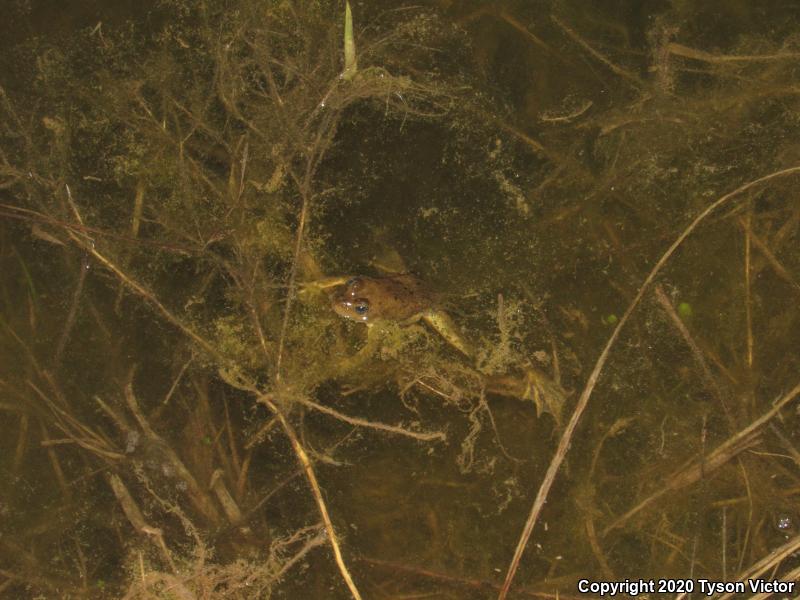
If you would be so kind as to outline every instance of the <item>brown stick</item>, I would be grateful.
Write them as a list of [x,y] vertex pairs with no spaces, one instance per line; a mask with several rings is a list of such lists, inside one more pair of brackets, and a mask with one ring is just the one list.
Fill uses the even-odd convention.
[[691,335],[683,321],[680,318],[663,290],[661,284],[655,287],[655,295],[657,300],[661,305],[669,317],[671,321],[689,347],[704,376],[707,385],[711,392],[716,396],[722,407],[725,413],[732,431],[735,423],[731,412],[725,401],[724,395],[719,385],[713,375],[699,347]]
[[[80,235],[68,228],[67,232],[74,242],[94,257],[99,262],[113,273],[128,287],[141,296],[150,304],[170,323],[178,328],[213,358],[223,364],[228,364],[227,360],[207,341],[177,317],[146,288],[128,276],[124,271],[108,258],[97,250],[93,241],[84,235]],[[83,227],[83,220],[72,198],[70,189],[66,185],[67,198],[77,222]]]
[[65,498],[70,499],[71,495],[70,489],[67,483],[64,473],[57,455],[51,446],[46,443],[49,441],[49,435],[44,423],[39,420],[42,438],[42,446],[46,448],[46,451],[60,488]]
[[437,431],[427,432],[418,432],[378,422],[370,421],[356,417],[352,417],[314,402],[308,399],[301,399],[297,402],[348,423],[352,425],[370,428],[395,434],[410,437],[422,441],[446,441],[446,433]]
[[310,200],[307,190],[300,189],[303,196],[299,222],[297,230],[293,261],[287,286],[288,287],[286,303],[279,340],[275,371],[275,377],[276,381],[280,382],[282,360],[291,309],[295,294],[297,267],[300,258],[309,208]]
[[12,471],[15,475],[19,473],[22,463],[25,454],[28,446],[29,424],[29,416],[23,413],[20,417],[20,422],[18,428],[18,438],[15,450],[14,457],[12,464]]
[[296,456],[302,467],[309,483],[320,513],[333,551],[335,560],[343,578],[355,600],[361,600],[361,596],[344,561],[337,535],[335,531],[315,473],[310,460],[295,431],[278,406],[268,396],[260,396],[259,401],[264,403],[278,417],[285,432],[291,443]]
[[765,55],[732,55],[714,54],[682,45],[673,42],[667,45],[667,50],[671,54],[704,62],[713,63],[760,62],[765,62],[777,60],[797,60],[800,54],[789,52]]
[[182,482],[187,486],[186,490],[190,501],[201,515],[211,524],[218,525],[221,521],[221,516],[211,498],[206,492],[170,445],[159,435],[155,432],[147,420],[134,393],[131,374],[124,391],[126,403],[137,421],[144,434],[159,451],[164,460],[170,464]]
[[773,252],[763,240],[750,229],[748,222],[740,218],[739,221],[740,226],[748,232],[748,239],[752,240],[752,245],[756,247],[767,260],[772,267],[776,275],[789,284],[796,293],[800,293],[800,285],[777,258]]
[[753,343],[752,320],[751,273],[751,243],[752,237],[751,230],[752,202],[748,200],[748,207],[744,224],[745,247],[744,266],[745,295],[746,335],[747,359],[747,364],[750,369],[753,365]]
[[589,44],[573,30],[554,15],[551,14],[551,18],[558,27],[569,37],[588,52],[593,57],[608,67],[614,73],[630,81],[640,88],[645,87],[640,78],[633,73],[616,65]]
[[59,340],[53,362],[56,368],[59,366],[65,349],[76,320],[86,276],[89,266],[88,260],[84,257],[81,261],[79,268],[78,280],[76,284],[62,334]]
[[157,547],[161,550],[167,563],[170,567],[173,573],[177,573],[177,569],[167,548],[161,531],[148,525],[138,505],[131,495],[121,478],[115,474],[109,474],[107,477],[108,483],[121,506],[127,518],[136,531],[143,534],[147,534],[153,537]]
[[[364,558],[358,560],[371,565],[378,566],[402,573],[411,574],[423,578],[437,580],[468,588],[479,590],[484,589],[496,590],[500,587],[492,582],[480,579],[466,578],[427,568],[379,559]],[[518,592],[523,596],[532,598],[555,599],[577,599],[579,596],[561,594],[557,592],[551,593],[534,591],[522,589]]]

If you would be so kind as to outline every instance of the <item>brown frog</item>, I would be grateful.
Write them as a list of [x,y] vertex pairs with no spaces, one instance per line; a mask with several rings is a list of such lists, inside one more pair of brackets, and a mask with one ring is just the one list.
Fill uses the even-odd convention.
[[[335,288],[331,297],[331,306],[336,313],[344,318],[370,326],[382,322],[411,323],[422,320],[436,332],[451,346],[473,361],[476,354],[449,315],[439,308],[436,298],[416,276],[404,273],[377,277],[360,276],[348,277],[335,277],[317,281],[312,285],[319,289]],[[560,413],[565,397],[564,392],[558,384],[531,365],[525,368],[522,376],[500,375],[487,376],[485,382],[487,390],[499,394],[533,401],[539,413],[543,410],[551,413],[560,423]]]
[[435,298],[418,278],[410,274],[398,274],[382,277],[357,276],[347,279],[335,292],[332,298],[332,308],[337,314],[350,320],[370,324],[383,320],[388,321],[409,323],[421,320],[426,323],[453,347],[467,356],[472,356],[472,350],[450,317],[443,311],[437,308]]

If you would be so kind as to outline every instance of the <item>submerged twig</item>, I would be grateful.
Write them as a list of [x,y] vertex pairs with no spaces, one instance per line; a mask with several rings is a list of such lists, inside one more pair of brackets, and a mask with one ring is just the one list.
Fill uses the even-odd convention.
[[[750,228],[749,222],[739,217],[739,224],[741,228],[747,232],[747,240],[751,241],[753,246],[762,254],[772,268],[776,275],[790,285],[792,289],[796,294],[800,294],[800,285],[778,259],[768,245]],[[751,274],[751,278],[755,274]]]
[[221,520],[220,514],[212,500],[205,490],[205,486],[201,486],[197,480],[178,455],[172,448],[150,425],[143,412],[134,393],[131,381],[125,387],[125,399],[129,409],[134,416],[145,436],[153,446],[158,449],[159,453],[163,458],[173,469],[185,486],[190,500],[201,515],[209,522],[215,525],[219,524]]
[[733,55],[715,54],[692,48],[677,43],[671,42],[666,46],[666,50],[671,54],[709,63],[740,63],[767,62],[779,60],[786,60],[795,61],[800,57],[800,53],[792,52],[783,52],[774,54],[754,55]]
[[[148,303],[155,307],[160,314],[170,323],[178,328],[201,348],[220,363],[225,364],[229,362],[217,349],[175,315],[149,290],[128,275],[113,261],[97,249],[93,241],[84,235],[80,235],[70,229],[66,229],[70,237],[79,247],[87,252],[122,281],[125,285],[139,295]],[[67,187],[67,196],[77,219],[82,226],[83,221]]]
[[326,532],[333,551],[335,560],[340,572],[354,599],[361,600],[361,596],[344,561],[338,538],[336,534],[314,470],[310,460],[295,431],[275,402],[268,396],[262,395],[258,400],[264,404],[278,417],[285,432],[291,443],[296,456],[303,469],[310,486],[319,511],[322,517]]
[[633,73],[620,67],[607,58],[594,48],[572,29],[564,23],[555,15],[551,13],[551,18],[556,25],[569,37],[588,52],[592,56],[597,60],[607,66],[611,71],[633,83],[639,88],[643,88],[644,85],[640,78]]
[[306,398],[298,400],[299,403],[331,416],[352,425],[374,429],[413,438],[422,441],[445,441],[447,436],[444,432],[418,432],[378,422],[369,421],[364,419],[347,415],[328,407],[319,404]]
[[[757,578],[772,570],[784,560],[795,554],[800,548],[800,536],[795,536],[785,544],[777,548],[752,565],[745,572],[741,573],[737,576],[737,581],[746,581],[749,579]],[[728,600],[736,594],[731,593],[725,593],[719,596],[715,600]],[[778,578],[782,580],[789,581],[796,579],[797,574],[793,577],[787,574]],[[681,600],[687,597],[687,593],[677,595],[675,600]]]
[[655,287],[655,296],[658,302],[667,314],[674,327],[678,330],[684,340],[691,350],[694,358],[702,372],[708,388],[716,397],[722,407],[732,429],[734,425],[733,416],[726,402],[723,392],[711,371],[702,352],[684,323],[678,315],[669,299],[660,284]]
[[121,506],[128,520],[137,532],[148,535],[152,538],[164,557],[172,572],[177,574],[177,569],[170,553],[167,548],[163,538],[163,534],[160,529],[148,525],[138,505],[131,495],[126,486],[119,476],[115,474],[108,474],[108,482],[114,494]]
[[81,260],[78,278],[72,298],[69,311],[67,316],[62,334],[59,340],[53,361],[54,365],[58,367],[61,361],[62,356],[71,333],[74,326],[78,311],[86,277],[89,269],[89,263],[87,257],[84,255]]
[[744,236],[744,274],[745,296],[746,335],[747,361],[748,368],[753,368],[753,342],[752,319],[752,286],[751,249],[752,231],[751,227],[752,215],[752,202],[748,201],[746,217],[743,222]]
[[308,216],[310,201],[308,190],[301,188],[302,198],[302,203],[296,235],[296,239],[292,263],[289,277],[287,285],[287,294],[280,334],[279,338],[276,362],[275,367],[275,381],[280,383],[282,362],[292,305],[295,297],[296,282],[298,266],[303,243],[306,224]]

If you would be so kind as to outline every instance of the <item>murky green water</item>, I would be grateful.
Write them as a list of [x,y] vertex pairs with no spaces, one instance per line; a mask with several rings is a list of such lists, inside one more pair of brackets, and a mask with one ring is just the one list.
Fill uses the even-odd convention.
[[[600,596],[580,591],[579,581],[689,580],[701,598],[701,583],[762,576],[792,581],[797,567],[798,422],[794,392],[800,360],[798,222],[798,10],[792,3],[514,3],[352,4],[358,73],[342,79],[344,4],[322,2],[175,2],[109,8],[86,2],[68,11],[41,3],[17,1],[6,23],[0,71],[0,428],[0,597],[26,598],[497,598],[510,580],[509,598]],[[365,298],[370,326],[340,317],[330,306],[357,274],[378,283]],[[517,568],[511,560],[560,439],[567,448]],[[385,282],[412,273],[426,292],[401,292]],[[597,370],[604,348],[633,302],[635,306]],[[647,597],[676,597],[674,582]],[[328,535],[332,527],[342,559],[338,564]]]

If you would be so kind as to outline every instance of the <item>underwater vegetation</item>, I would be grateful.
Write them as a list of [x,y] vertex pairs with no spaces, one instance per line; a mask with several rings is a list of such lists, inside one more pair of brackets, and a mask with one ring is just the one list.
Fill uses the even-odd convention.
[[57,23],[36,3],[15,2],[0,62],[0,596],[14,598],[579,598],[578,581],[798,579],[800,268],[799,233],[800,115],[800,9],[780,3],[645,3],[507,2],[352,3],[332,1],[164,0],[87,15],[79,8]]

